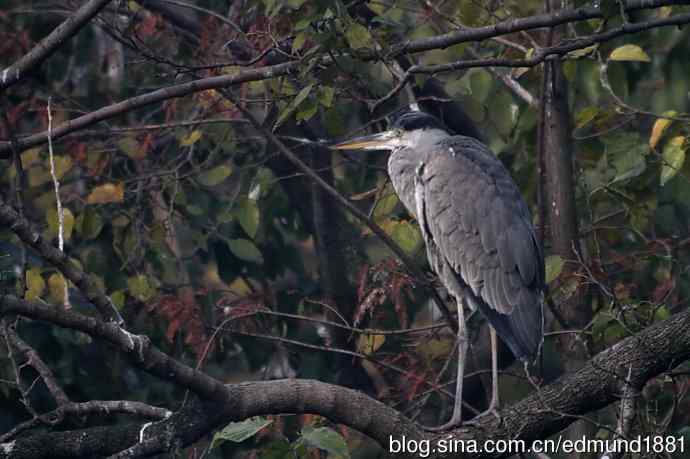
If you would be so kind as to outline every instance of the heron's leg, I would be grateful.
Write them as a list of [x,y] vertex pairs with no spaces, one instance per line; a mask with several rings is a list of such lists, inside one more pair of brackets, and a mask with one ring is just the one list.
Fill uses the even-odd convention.
[[464,375],[466,355],[468,348],[468,342],[464,316],[463,304],[461,299],[457,299],[458,332],[457,333],[458,357],[456,387],[456,391],[455,395],[453,413],[450,420],[446,423],[440,426],[434,427],[425,427],[426,430],[433,431],[443,431],[458,425],[462,422],[462,398]]
[[462,301],[458,298],[457,303],[458,331],[457,335],[458,347],[458,357],[457,372],[456,389],[452,419],[444,426],[452,426],[460,424],[462,419],[462,398],[464,375],[465,363],[468,343],[465,323],[463,306]]
[[498,348],[497,335],[495,329],[489,325],[491,349],[491,376],[492,382],[491,399],[488,408],[471,420],[466,422],[466,425],[478,425],[480,419],[489,414],[493,415],[501,422],[501,417],[498,412],[499,404],[498,379],[498,366],[497,357]]
[[494,412],[498,410],[499,406],[498,376],[497,347],[497,337],[496,330],[491,326],[489,326],[490,333],[492,372],[492,388],[491,399],[487,411]]

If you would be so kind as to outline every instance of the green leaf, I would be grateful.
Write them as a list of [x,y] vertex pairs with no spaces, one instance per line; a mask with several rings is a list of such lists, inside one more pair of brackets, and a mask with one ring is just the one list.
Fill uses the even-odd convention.
[[306,29],[310,26],[312,22],[312,18],[309,17],[301,19],[295,24],[294,29],[297,32],[302,31]]
[[300,8],[306,1],[307,0],[287,0],[287,2],[288,6],[295,10]]
[[[673,120],[665,118],[658,118],[655,122],[653,126],[649,141],[649,145],[651,149],[654,149],[658,143],[666,129],[672,124]],[[678,112],[671,110],[664,113],[664,115],[671,117],[675,117]]]
[[334,98],[335,92],[334,88],[329,86],[321,86],[318,90],[317,96],[320,104],[325,107],[330,108],[332,104]]
[[361,334],[357,341],[357,349],[366,355],[370,355],[377,351],[381,346],[385,343],[386,339],[385,335],[381,335],[375,334],[372,335],[368,334]]
[[55,156],[54,158],[55,170],[55,174],[57,179],[61,179],[72,167],[72,161],[71,157],[67,156]]
[[27,169],[33,164],[39,161],[40,157],[41,147],[36,147],[25,151],[21,155],[21,162],[23,169]]
[[670,312],[668,308],[664,305],[662,305],[655,310],[654,314],[654,318],[657,322],[658,321],[664,320],[670,317]]
[[260,454],[259,459],[283,459],[293,457],[291,454],[291,448],[290,443],[283,439],[282,439],[271,442],[267,447],[263,448]]
[[304,45],[306,41],[307,37],[307,34],[305,32],[301,32],[296,35],[292,45],[292,51],[291,51],[293,54],[300,50]]
[[25,280],[26,278],[26,286],[25,299],[31,301],[35,300],[41,296],[45,288],[46,284],[41,274],[41,268],[35,267],[26,271]]
[[578,67],[578,63],[577,60],[566,60],[563,64],[563,72],[568,82],[574,83],[576,79]]
[[315,428],[305,427],[302,432],[299,441],[300,441],[309,446],[314,447],[327,452],[332,455],[347,459],[350,457],[348,448],[344,438],[338,433],[332,429],[325,427]]
[[392,186],[390,184],[385,187],[382,193],[380,198],[377,202],[373,212],[373,215],[375,219],[382,217],[388,216],[395,208],[399,201],[399,200]]
[[615,175],[613,179],[610,183],[614,183],[630,179],[639,176],[646,168],[646,162],[645,158],[647,149],[640,137],[637,133],[621,133],[620,135],[608,136],[606,142],[608,159],[615,169]]
[[318,107],[318,101],[312,98],[303,103],[297,112],[295,117],[298,122],[303,121],[307,121],[313,117],[317,113]]
[[577,59],[585,57],[591,54],[598,48],[598,44],[594,44],[587,47],[571,51],[566,54],[568,59]]
[[235,256],[243,260],[259,264],[263,263],[263,257],[260,251],[252,241],[245,239],[230,239],[227,243],[230,250]]
[[669,180],[675,176],[677,172],[681,169],[685,160],[685,151],[683,147],[684,141],[685,140],[683,136],[678,136],[669,140],[664,147],[663,152],[663,161],[660,180],[661,182],[661,186],[664,186]]
[[609,326],[604,330],[603,337],[605,343],[611,343],[618,342],[628,334],[626,329],[620,324],[622,323],[615,321],[617,322],[611,322]]
[[261,417],[254,417],[241,422],[235,422],[227,424],[221,431],[215,433],[212,441],[211,448],[214,448],[225,441],[240,443],[247,439],[252,437],[258,433],[261,430],[270,425],[274,421]]
[[232,172],[232,168],[227,165],[220,165],[199,175],[199,180],[203,185],[208,186],[215,186],[221,183],[230,176]]
[[550,283],[558,277],[562,271],[564,264],[564,260],[560,256],[556,255],[546,256],[545,263],[545,278],[546,284]]
[[312,83],[303,88],[297,95],[283,111],[276,122],[274,129],[284,123],[295,111],[299,106],[308,96],[313,88],[314,84]]
[[128,278],[127,282],[128,288],[130,295],[140,301],[145,302],[151,299],[155,295],[156,291],[154,287],[149,283],[147,276],[142,274],[142,275],[133,276]]
[[124,183],[121,182],[117,183],[107,183],[97,186],[91,190],[87,199],[87,204],[101,204],[122,202],[124,199]]
[[517,106],[513,101],[513,97],[508,92],[500,90],[496,92],[492,97],[491,103],[504,108],[501,110],[491,110],[489,113],[493,125],[501,135],[508,137],[513,129],[513,126],[516,120],[514,116],[518,113]]
[[125,301],[125,296],[124,291],[120,290],[117,290],[110,295],[112,302],[117,308],[119,310],[120,310],[124,307]]
[[596,117],[600,110],[599,107],[594,106],[590,106],[583,109],[577,114],[576,119],[576,128],[579,129],[583,127],[592,121]]
[[65,295],[65,289],[66,285],[65,280],[61,273],[54,273],[48,278],[48,282],[49,293],[51,300],[63,304]]
[[202,132],[199,130],[195,130],[191,132],[191,133],[180,140],[180,145],[183,146],[190,146],[197,142],[202,136]]
[[461,21],[464,25],[469,26],[476,26],[480,24],[482,16],[483,8],[479,3],[471,1],[466,1],[462,2],[459,2],[459,13]]
[[609,56],[608,60],[615,61],[626,61],[649,62],[651,61],[650,57],[647,54],[642,48],[637,45],[630,44],[626,44],[613,50]]
[[485,102],[494,83],[493,77],[487,72],[480,69],[472,69],[476,71],[471,73],[470,80],[470,85],[473,97],[478,102]]
[[266,196],[273,185],[277,180],[270,169],[263,167],[257,171],[250,185],[248,195],[249,199],[256,201],[265,196]]
[[123,138],[117,142],[118,147],[128,156],[133,159],[139,159],[144,158],[145,154],[140,147],[140,144],[137,139],[133,136],[128,136]]
[[237,207],[235,211],[235,214],[241,226],[245,232],[250,238],[254,239],[256,235],[260,218],[260,212],[256,201],[251,199],[244,198],[238,200]]
[[351,21],[348,27],[345,31],[345,37],[349,45],[353,49],[359,49],[367,47],[372,44],[372,38],[367,28],[357,22]]
[[422,242],[422,238],[419,230],[417,226],[412,224],[409,222],[400,222],[394,226],[391,236],[392,238],[406,253],[411,254],[417,250]]
[[[48,232],[51,237],[58,237],[59,223],[57,209],[54,207],[50,207],[46,213],[46,219],[48,226]],[[75,223],[75,219],[70,209],[63,207],[63,236],[65,240],[70,240]]]
[[80,215],[77,220],[77,229],[78,231],[84,239],[95,239],[100,233],[104,225],[103,219],[94,207],[90,206],[86,206],[85,210]]

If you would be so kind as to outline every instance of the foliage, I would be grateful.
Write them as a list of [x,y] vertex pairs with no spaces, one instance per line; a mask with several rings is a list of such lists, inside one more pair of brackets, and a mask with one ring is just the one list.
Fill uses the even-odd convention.
[[[368,16],[342,2],[286,0],[202,1],[191,10],[172,8],[192,18],[190,29],[140,1],[118,2],[64,46],[25,82],[1,94],[0,140],[12,140],[47,129],[46,108],[50,97],[54,127],[117,102],[195,79],[237,75],[252,68],[296,61],[300,64],[290,74],[169,98],[54,140],[53,145],[65,222],[60,230],[47,144],[23,150],[20,162],[0,159],[0,181],[4,199],[21,194],[25,215],[53,242],[62,229],[71,258],[113,301],[133,331],[145,334],[168,354],[227,382],[298,376],[354,385],[431,420],[446,398],[426,396],[453,349],[453,336],[434,329],[415,334],[385,335],[371,331],[424,327],[442,319],[429,302],[421,280],[407,273],[370,229],[328,199],[320,204],[317,189],[245,120],[246,109],[376,223],[409,257],[426,264],[421,234],[387,182],[383,155],[341,155],[323,150],[322,142],[385,126],[383,117],[409,104],[404,89],[385,100],[404,70],[369,57],[406,40],[440,35],[461,25],[475,27],[542,12],[542,1],[439,2],[363,2],[372,13]],[[552,300],[563,301],[584,285],[593,286],[584,308],[591,308],[595,317],[586,329],[594,353],[685,307],[690,290],[687,266],[690,262],[690,165],[685,159],[690,142],[688,57],[690,49],[687,29],[666,27],[623,36],[568,54],[563,62],[571,104],[577,185],[575,190],[583,252],[569,260],[553,254],[545,259]],[[421,88],[435,77],[452,101],[458,101],[518,183],[535,216],[538,212],[537,111],[485,66],[451,72],[411,75],[410,82]],[[26,321],[19,326],[20,334],[39,351],[74,400],[135,398],[163,406],[179,406],[184,393],[137,371],[119,358],[104,360],[102,346],[77,333]],[[363,439],[300,419],[291,427],[261,419],[232,424],[215,436],[208,457],[238,457],[251,449],[260,457],[314,457],[306,448],[317,448],[332,457],[354,457]],[[15,62],[69,14],[64,5],[54,11],[26,10],[23,1],[9,0],[0,16],[0,52],[3,62]],[[536,53],[539,31],[505,36],[510,43],[493,40],[459,44],[414,55],[421,66],[483,58],[528,59]],[[643,393],[645,406],[661,406],[669,416],[650,414],[639,428],[647,432],[664,421],[665,432],[686,432],[690,423],[685,377],[672,384],[660,379],[651,383],[662,389]],[[55,269],[30,253],[23,278],[23,298],[62,304],[65,280]],[[17,388],[3,382],[16,379],[9,354],[0,350],[0,427],[4,433],[27,416]],[[541,89],[542,66],[496,69],[537,98]],[[626,21],[613,12],[611,17],[574,23],[572,31],[584,36]],[[345,363],[337,355],[294,343],[349,348],[368,364]],[[635,22],[687,12],[686,7],[634,12]],[[10,230],[0,227],[0,253],[16,253],[20,243]],[[95,314],[93,305],[69,283],[71,306],[86,314]],[[344,337],[317,322],[327,320],[369,331]],[[547,337],[546,360],[555,373],[561,370],[555,345]],[[43,385],[29,398],[45,410],[51,406]],[[614,418],[614,409],[599,412],[602,425]],[[357,368],[367,383],[347,379]]]

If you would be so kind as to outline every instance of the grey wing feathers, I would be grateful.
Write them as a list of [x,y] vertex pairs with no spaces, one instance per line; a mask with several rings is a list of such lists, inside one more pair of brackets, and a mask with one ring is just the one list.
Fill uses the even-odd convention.
[[426,223],[433,239],[449,264],[474,293],[477,305],[518,358],[536,355],[543,336],[542,308],[544,281],[543,257],[535,236],[528,209],[519,191],[505,168],[486,146],[473,139],[462,137],[451,137],[439,145],[449,152],[437,152],[427,157],[422,178],[426,186],[425,201]]

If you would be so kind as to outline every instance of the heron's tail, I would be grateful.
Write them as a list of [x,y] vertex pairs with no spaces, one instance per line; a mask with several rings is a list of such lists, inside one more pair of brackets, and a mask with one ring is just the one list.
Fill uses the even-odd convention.
[[490,307],[480,298],[473,298],[480,312],[484,314],[499,336],[508,346],[517,359],[533,363],[538,355],[543,342],[544,330],[544,319],[543,308],[544,302],[543,293],[525,290],[521,292],[522,298],[509,314],[503,314]]

